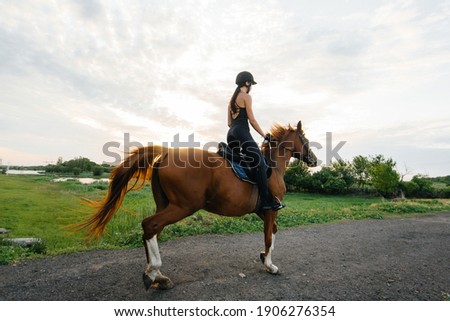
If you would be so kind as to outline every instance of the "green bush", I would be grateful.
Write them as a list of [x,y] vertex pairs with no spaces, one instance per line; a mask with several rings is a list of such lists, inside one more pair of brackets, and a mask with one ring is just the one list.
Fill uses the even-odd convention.
[[415,182],[410,181],[408,182],[402,182],[399,184],[399,188],[403,191],[405,196],[408,197],[416,197],[417,193],[418,192],[420,188],[419,187]]
[[371,166],[370,175],[371,173],[371,182],[375,189],[384,197],[390,198],[394,197],[397,193],[399,184],[400,176],[393,167],[394,165],[387,162],[381,162]]
[[310,186],[310,191],[319,193],[332,194],[343,194],[348,193],[349,190],[354,181],[351,172],[349,165],[345,163],[341,162],[328,167],[323,167],[320,171],[313,174],[311,179]]
[[370,162],[368,158],[364,156],[359,155],[355,157],[354,157],[352,162],[353,174],[354,179],[360,189],[364,189],[364,188],[369,182],[370,175],[369,172]]
[[287,190],[290,192],[298,192],[304,190],[308,190],[310,182],[311,175],[306,164],[299,160],[296,160],[287,168],[286,173],[284,178]]
[[437,189],[433,186],[433,182],[427,177],[419,174],[414,176],[410,182],[403,182],[400,184],[400,188],[404,193],[406,197],[417,198],[426,198],[449,197],[450,195],[450,189],[445,187],[446,188]]
[[99,177],[100,176],[101,176],[104,170],[104,168],[100,166],[94,166],[93,169],[93,176]]
[[440,189],[440,197],[446,198],[450,198],[450,187],[445,187],[447,188],[443,188],[441,191]]
[[436,192],[432,185],[432,182],[429,180],[424,176],[419,174],[420,175],[416,175],[412,178],[411,182],[415,183],[418,187],[419,188],[415,195],[416,197],[427,198],[431,198],[436,196]]
[[15,245],[0,238],[0,265],[4,265],[8,264],[17,259],[25,258],[31,256],[35,254],[47,254],[47,249],[46,245],[43,241],[35,243],[30,246],[21,246]]

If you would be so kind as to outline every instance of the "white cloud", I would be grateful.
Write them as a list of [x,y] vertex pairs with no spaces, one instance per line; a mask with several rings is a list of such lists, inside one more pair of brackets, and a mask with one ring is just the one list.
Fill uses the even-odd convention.
[[[253,90],[255,113],[264,129],[268,129],[273,122],[294,123],[302,119],[310,139],[322,138],[328,130],[350,138],[363,136],[364,130],[385,131],[400,141],[404,139],[395,129],[394,124],[413,123],[418,119],[434,125],[436,120],[450,121],[450,113],[446,105],[450,97],[444,84],[449,82],[450,48],[449,29],[450,3],[438,1],[348,1],[343,4],[329,1],[326,5],[307,1],[167,1],[163,3],[148,1],[119,2],[82,0],[54,2],[0,2],[0,82],[1,134],[2,158],[18,159],[5,151],[25,151],[30,144],[37,155],[62,155],[67,160],[77,148],[75,156],[83,154],[98,161],[103,157],[101,148],[106,141],[123,139],[123,133],[130,133],[132,139],[142,142],[170,140],[176,132],[186,136],[192,132],[204,143],[210,140],[224,140],[226,136],[226,104],[234,89],[234,77],[240,70],[251,70],[259,83]],[[438,140],[432,134],[423,136],[420,146],[446,147],[447,131],[441,131]],[[62,143],[72,142],[69,149]]]

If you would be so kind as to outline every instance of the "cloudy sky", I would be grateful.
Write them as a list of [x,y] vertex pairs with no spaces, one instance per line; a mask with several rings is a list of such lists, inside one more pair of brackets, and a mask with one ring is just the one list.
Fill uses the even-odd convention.
[[[176,133],[183,142],[192,133],[201,146],[226,139],[226,106],[234,87],[235,75],[242,70],[252,71],[258,84],[252,90],[255,115],[265,131],[273,122],[295,124],[301,119],[308,138],[323,147],[315,151],[321,160],[326,161],[326,132],[332,132],[332,149],[341,141],[346,142],[338,152],[343,159],[350,160],[355,156],[382,154],[395,160],[399,171],[434,176],[450,174],[450,1],[422,0],[367,1],[352,0],[216,1],[153,1],[149,0],[119,1],[82,0],[64,1],[18,1],[0,1],[0,158],[5,165],[33,165],[56,161],[60,155],[65,161],[81,155],[102,163],[114,161],[111,153],[126,149],[125,137],[142,144],[172,142]],[[112,142],[120,147],[104,149]]]

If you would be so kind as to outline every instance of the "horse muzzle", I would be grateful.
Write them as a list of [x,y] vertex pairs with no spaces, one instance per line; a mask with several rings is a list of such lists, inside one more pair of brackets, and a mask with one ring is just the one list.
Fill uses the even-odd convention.
[[308,167],[316,167],[317,165],[317,158],[313,155],[309,154],[309,155],[296,152],[293,155],[294,158],[300,159],[307,164]]

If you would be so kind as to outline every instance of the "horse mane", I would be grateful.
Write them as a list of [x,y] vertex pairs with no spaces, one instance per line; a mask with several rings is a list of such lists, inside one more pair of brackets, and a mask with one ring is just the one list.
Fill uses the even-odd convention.
[[[287,133],[291,132],[296,130],[290,125],[290,124],[286,126],[283,126],[277,123],[274,123],[271,128],[269,133],[271,137],[272,142],[280,142],[286,137]],[[269,149],[269,144],[266,140],[262,145],[262,149],[263,153],[267,152]]]
[[296,130],[289,124],[288,126],[283,126],[279,124],[275,123],[271,128],[270,133],[272,140],[279,142],[284,138],[287,133],[287,132],[294,131]]

